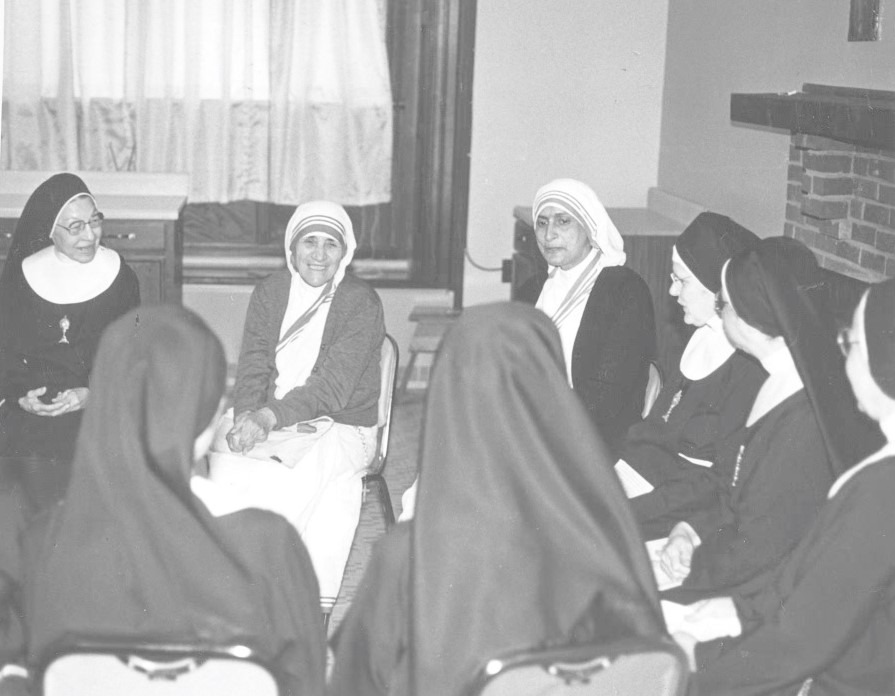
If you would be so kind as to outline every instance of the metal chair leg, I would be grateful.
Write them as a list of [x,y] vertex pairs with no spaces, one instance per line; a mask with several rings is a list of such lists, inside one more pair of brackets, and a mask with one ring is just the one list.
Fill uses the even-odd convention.
[[386,522],[386,529],[395,524],[395,517],[386,481],[381,474],[369,474],[364,477],[364,486],[375,486],[381,509]]
[[398,393],[402,395],[406,395],[407,388],[415,363],[417,355],[417,351],[411,351],[409,360],[402,377],[401,384]]

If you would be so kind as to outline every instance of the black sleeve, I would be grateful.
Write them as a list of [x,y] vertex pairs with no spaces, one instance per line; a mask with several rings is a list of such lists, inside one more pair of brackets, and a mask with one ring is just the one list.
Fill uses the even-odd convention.
[[619,270],[620,278],[610,295],[596,300],[604,304],[603,311],[593,315],[593,323],[585,328],[587,339],[583,344],[577,337],[573,357],[573,377],[574,389],[582,399],[593,420],[611,445],[622,437],[632,423],[640,419],[649,365],[655,354],[655,325],[652,301],[646,283],[635,273],[626,268],[617,269],[604,269],[603,273]]
[[775,564],[797,545],[814,520],[833,480],[825,448],[811,408],[805,407],[778,421],[766,441],[766,446],[746,451],[743,458],[743,473],[727,500],[727,513],[720,517],[723,521],[713,527],[690,520],[703,542],[694,552],[691,571],[684,586],[695,588],[722,589],[738,585],[763,572]]
[[[891,463],[880,463],[860,473],[847,492],[844,488],[829,505],[836,505],[834,514],[826,514],[807,541],[760,592],[750,599],[735,598],[738,613],[743,620],[744,632],[740,638],[719,640],[697,646],[698,682],[700,693],[751,694],[776,693],[788,685],[798,685],[807,677],[823,672],[857,641],[871,641],[868,625],[888,615],[895,571],[895,540],[890,503],[895,492],[895,480]],[[891,653],[878,644],[869,649],[852,651],[852,669],[861,673],[867,692],[882,693],[892,689]]]

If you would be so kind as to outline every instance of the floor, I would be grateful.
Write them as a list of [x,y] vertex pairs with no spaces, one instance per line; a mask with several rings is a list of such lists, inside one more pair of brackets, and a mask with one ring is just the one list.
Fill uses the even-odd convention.
[[[420,434],[425,392],[418,390],[409,390],[404,394],[397,396],[393,410],[391,432],[387,459],[384,473],[396,517],[401,514],[401,495],[412,484],[417,472]],[[365,495],[360,520],[348,561],[340,592],[330,620],[329,629],[330,636],[338,626],[353,598],[369,558],[373,544],[385,531],[385,522],[380,503],[374,495]]]

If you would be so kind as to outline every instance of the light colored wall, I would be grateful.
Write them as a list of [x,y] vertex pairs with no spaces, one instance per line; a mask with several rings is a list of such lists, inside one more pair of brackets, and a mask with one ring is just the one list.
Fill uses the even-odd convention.
[[[221,339],[228,362],[235,365],[238,360],[244,322],[250,296],[253,289],[253,285],[236,285],[188,284],[183,287],[183,304],[201,316]],[[381,288],[377,290],[383,304],[386,329],[395,339],[398,345],[401,365],[407,365],[408,350],[415,326],[408,318],[414,306],[423,305],[452,306],[454,300],[450,291],[438,289],[411,289]]]
[[729,101],[731,92],[783,92],[801,89],[803,83],[895,90],[895,12],[883,11],[880,42],[847,42],[850,0],[676,0],[670,4],[658,182],[661,189],[729,215],[762,236],[782,234],[785,209],[789,134],[731,124]]
[[[648,187],[656,184],[668,0],[478,0],[477,11],[468,232],[467,247],[475,262],[495,268],[512,253],[513,206],[528,204],[539,186],[557,176],[580,178],[592,186],[607,206],[645,206]],[[474,269],[467,260],[464,272],[464,305],[509,298],[509,285],[500,283],[500,273],[488,273]]]

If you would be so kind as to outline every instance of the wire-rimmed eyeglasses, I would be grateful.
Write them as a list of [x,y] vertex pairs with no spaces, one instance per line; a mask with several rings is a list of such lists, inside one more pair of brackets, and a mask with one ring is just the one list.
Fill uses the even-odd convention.
[[669,275],[671,282],[672,286],[678,285],[682,285],[693,276],[678,277],[673,271]]
[[89,225],[90,228],[95,230],[101,227],[104,219],[104,213],[97,211],[87,220],[76,219],[67,226],[56,222],[56,225],[66,230],[71,234],[75,236],[80,235],[85,229]]

